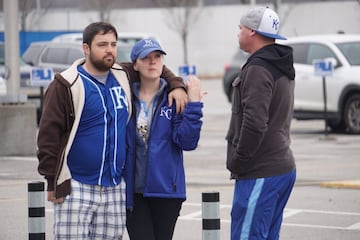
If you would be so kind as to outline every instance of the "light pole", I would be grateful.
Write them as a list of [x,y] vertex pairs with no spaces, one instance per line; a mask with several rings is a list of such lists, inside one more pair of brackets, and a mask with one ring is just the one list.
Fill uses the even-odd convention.
[[18,16],[18,0],[4,0],[3,5],[4,12],[5,42],[5,64],[6,74],[5,78],[6,82],[6,96],[1,98],[0,99],[1,102],[15,103],[22,102],[26,102],[26,96],[22,96],[19,94],[20,90],[20,74],[19,67],[20,63],[19,44]]

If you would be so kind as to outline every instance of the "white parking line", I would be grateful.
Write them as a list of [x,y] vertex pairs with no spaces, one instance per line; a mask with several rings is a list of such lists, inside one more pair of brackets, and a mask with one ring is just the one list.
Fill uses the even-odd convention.
[[352,230],[354,229],[349,229],[346,227],[331,226],[325,225],[306,224],[301,224],[287,223],[283,223],[282,226],[296,227],[307,228],[325,229],[340,230]]
[[33,157],[14,156],[0,156],[0,162],[1,160],[14,161],[29,161],[31,162],[38,161],[36,157],[35,156]]
[[347,227],[348,230],[360,230],[360,222],[356,223]]
[[303,209],[290,209],[286,208],[285,210],[298,211],[306,213],[313,213],[322,214],[339,215],[343,215],[356,216],[360,216],[360,212],[352,212],[334,211],[327,211],[321,210]]
[[202,211],[200,210],[201,211],[197,211],[190,214],[184,215],[179,217],[179,219],[186,220],[192,220],[192,219],[196,220],[200,219],[201,220]]
[[[300,209],[286,208],[284,212],[284,219],[292,217],[304,213],[308,213],[326,215],[332,215],[345,216],[343,217],[350,216],[360,216],[360,212],[354,212],[332,211],[317,210],[309,209]],[[360,222],[355,223],[349,226],[334,226],[326,225],[293,223],[287,223],[285,220],[282,225],[289,227],[312,228],[322,229],[339,230],[345,230],[360,231]],[[201,221],[202,220],[201,216],[202,214],[201,209],[196,211],[195,211],[179,217],[179,220]],[[183,205],[184,208],[188,206],[189,207],[197,207],[201,208],[201,203],[195,203],[185,202]],[[231,205],[220,205],[220,209],[231,209]],[[221,219],[221,223],[229,223],[232,221],[229,219]]]
[[302,212],[302,210],[298,209],[285,209],[283,215],[284,220],[286,218],[288,218],[298,214]]
[[[288,218],[304,213],[324,214],[329,215],[352,216],[360,216],[360,212],[354,212],[332,211],[315,210],[309,209],[297,209],[289,208],[284,210],[284,219]],[[332,226],[328,225],[308,224],[287,223],[284,220],[282,226],[290,227],[309,228],[324,229],[337,230],[360,231],[360,222],[357,222],[349,226]],[[202,221],[202,213],[201,209],[185,215],[181,215],[178,220],[185,221]],[[197,207],[201,208],[201,203],[195,203],[185,202],[182,207]],[[220,209],[231,209],[231,205],[220,205]],[[229,223],[232,221],[229,219],[221,219],[221,223]],[[45,212],[53,212],[53,208],[47,208]]]

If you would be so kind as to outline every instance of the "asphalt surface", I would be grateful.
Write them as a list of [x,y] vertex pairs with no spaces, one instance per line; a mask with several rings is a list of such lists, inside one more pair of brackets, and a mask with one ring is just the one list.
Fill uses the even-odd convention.
[[[294,120],[292,124],[292,148],[297,162],[297,181],[284,213],[284,219],[281,231],[280,239],[309,240],[360,240],[360,135],[336,134],[329,133],[326,137],[324,130],[324,123],[320,121],[298,121]],[[220,214],[221,222],[220,239],[230,239],[230,217],[233,188],[233,182],[229,180],[229,174],[225,167],[226,144],[224,139],[228,124],[230,113],[230,105],[226,100],[222,91],[221,80],[204,80],[203,89],[209,93],[204,98],[204,123],[198,149],[184,154],[187,182],[187,200],[183,205],[174,234],[174,240],[195,240],[202,239],[202,208],[201,195],[205,192],[220,192]],[[0,210],[1,214],[0,239],[13,240],[28,239],[28,212],[27,183],[34,181],[44,181],[37,173],[37,161],[35,156],[0,156]],[[52,229],[53,215],[52,205],[46,202],[46,239],[52,239],[51,233]]]

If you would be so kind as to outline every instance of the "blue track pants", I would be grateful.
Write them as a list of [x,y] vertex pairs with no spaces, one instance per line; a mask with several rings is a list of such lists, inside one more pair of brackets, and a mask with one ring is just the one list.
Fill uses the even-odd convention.
[[287,174],[265,178],[238,180],[235,183],[233,202],[231,213],[231,240],[278,240],[282,219],[283,212],[295,182],[296,176],[296,170],[295,170]]

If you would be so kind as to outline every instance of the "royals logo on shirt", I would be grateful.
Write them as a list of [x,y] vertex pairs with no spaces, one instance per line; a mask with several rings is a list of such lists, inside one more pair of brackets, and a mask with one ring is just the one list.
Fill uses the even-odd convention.
[[116,109],[122,109],[126,107],[127,110],[128,108],[128,102],[126,97],[123,91],[121,86],[115,86],[117,87],[113,87],[110,89],[111,93]]
[[173,119],[172,118],[172,109],[167,106],[163,106],[162,108],[161,106],[160,117],[164,117],[168,119],[169,120]]

